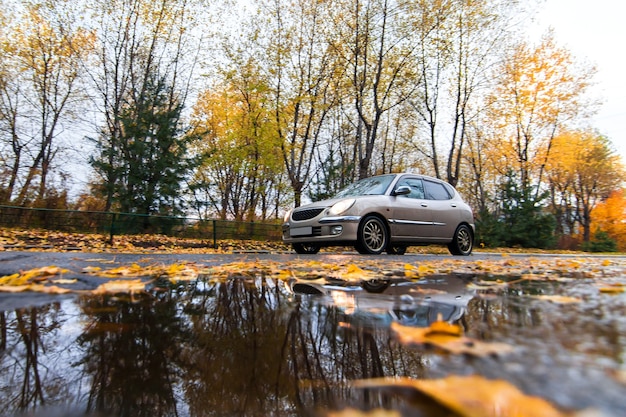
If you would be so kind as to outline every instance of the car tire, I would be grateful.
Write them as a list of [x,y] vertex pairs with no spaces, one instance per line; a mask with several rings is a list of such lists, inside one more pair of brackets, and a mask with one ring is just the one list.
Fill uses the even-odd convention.
[[389,245],[386,250],[386,252],[390,255],[403,255],[406,253],[407,247],[408,246],[400,245]]
[[358,252],[362,254],[380,254],[385,250],[388,243],[388,232],[385,224],[378,216],[367,216],[361,223],[359,227],[357,246],[355,246]]
[[294,243],[293,242],[292,247],[297,254],[317,254],[320,250],[320,245],[315,244],[311,243]]
[[390,280],[383,280],[373,279],[371,280],[366,280],[361,283],[361,287],[366,291],[370,293],[381,293],[387,289],[390,285]]
[[461,256],[467,256],[471,254],[473,249],[473,245],[474,239],[472,231],[468,225],[464,224],[458,226],[454,234],[453,240],[448,244],[448,248],[451,254]]

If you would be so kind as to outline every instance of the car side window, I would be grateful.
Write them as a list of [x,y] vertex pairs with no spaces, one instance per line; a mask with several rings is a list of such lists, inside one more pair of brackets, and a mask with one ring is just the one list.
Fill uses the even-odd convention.
[[404,197],[416,199],[425,199],[424,187],[423,183],[421,179],[411,178],[405,178],[398,182],[397,186],[409,186],[411,190],[409,194],[402,196]]
[[424,182],[424,187],[425,191],[426,199],[433,200],[448,200],[452,198],[452,196],[443,184],[426,180]]

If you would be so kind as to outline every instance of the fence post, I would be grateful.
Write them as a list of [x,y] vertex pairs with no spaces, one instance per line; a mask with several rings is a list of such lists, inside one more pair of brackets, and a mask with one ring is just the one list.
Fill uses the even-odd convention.
[[110,213],[112,214],[111,219],[110,231],[109,244],[112,246],[114,243],[114,231],[115,223],[116,213]]
[[215,219],[212,220],[213,228],[213,248],[216,249],[217,249],[217,220]]

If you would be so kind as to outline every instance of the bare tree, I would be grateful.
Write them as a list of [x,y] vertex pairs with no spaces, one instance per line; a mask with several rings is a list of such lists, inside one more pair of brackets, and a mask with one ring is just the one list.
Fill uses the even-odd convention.
[[48,183],[55,158],[59,152],[58,137],[64,129],[63,122],[71,119],[78,100],[82,95],[77,89],[79,78],[79,62],[92,48],[93,38],[88,31],[75,25],[72,15],[55,3],[26,3],[6,26],[1,39],[2,69],[0,73],[0,118],[5,134],[3,138],[5,157],[3,162],[8,168],[8,181],[2,197],[3,201],[23,205],[30,201],[43,199],[48,191]]
[[384,115],[410,98],[414,90],[416,74],[413,55],[416,46],[413,36],[414,32],[408,26],[408,2],[398,2],[387,0],[359,0],[355,2],[341,2],[342,9],[338,11],[335,17],[336,25],[333,34],[333,49],[340,59],[345,70],[346,90],[343,94],[344,99],[351,102],[355,113],[355,152],[358,163],[358,175],[360,179],[372,174],[370,168]]

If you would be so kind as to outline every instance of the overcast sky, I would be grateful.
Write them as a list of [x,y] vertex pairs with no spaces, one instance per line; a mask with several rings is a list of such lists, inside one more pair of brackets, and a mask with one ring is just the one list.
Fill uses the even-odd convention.
[[595,78],[598,95],[604,102],[600,111],[593,120],[593,126],[610,139],[626,164],[626,55],[624,43],[626,39],[626,2],[615,0],[546,0],[543,10],[538,17],[538,23],[542,29],[552,27],[558,44],[567,48],[579,59],[586,60],[597,67],[598,72]]

